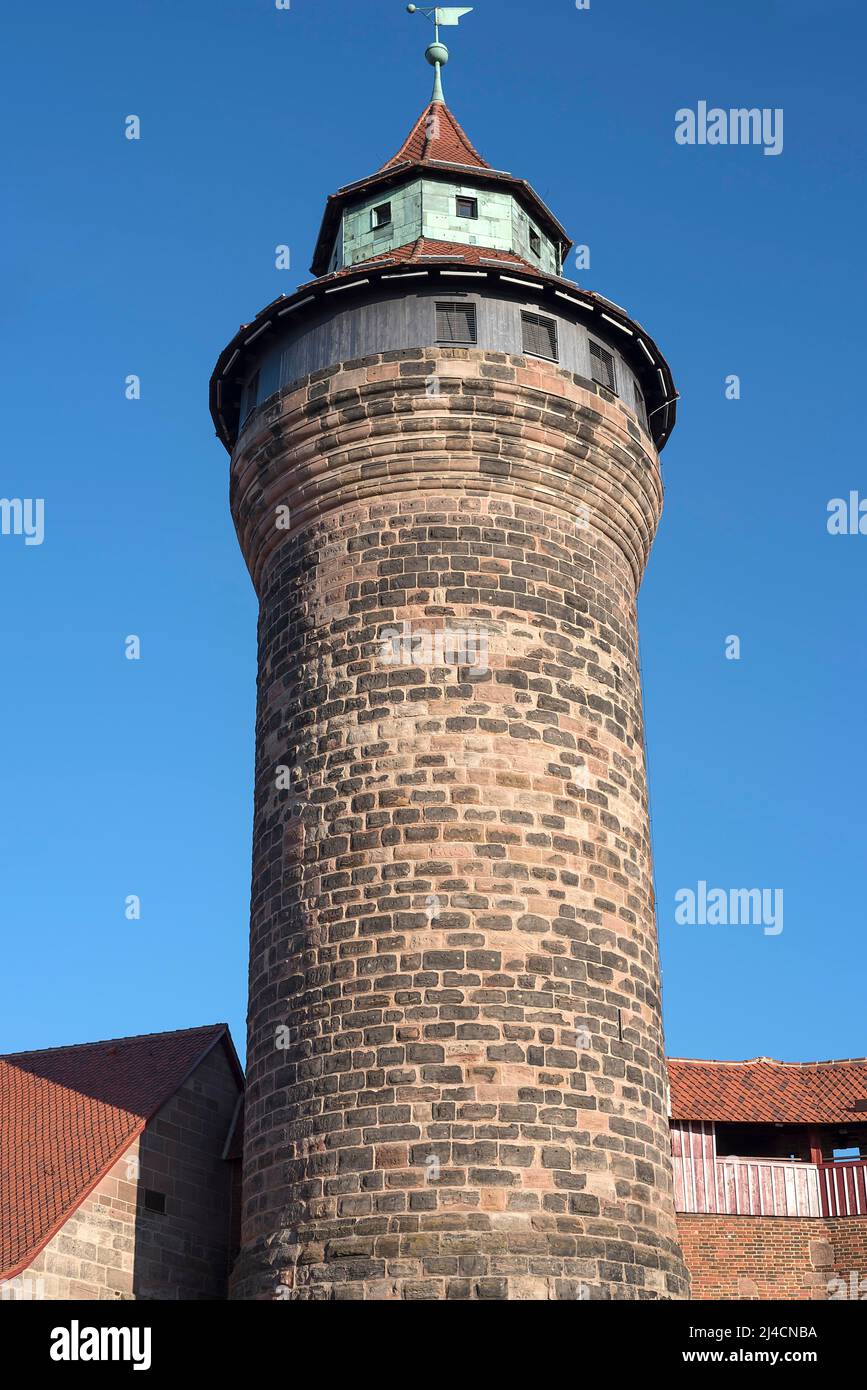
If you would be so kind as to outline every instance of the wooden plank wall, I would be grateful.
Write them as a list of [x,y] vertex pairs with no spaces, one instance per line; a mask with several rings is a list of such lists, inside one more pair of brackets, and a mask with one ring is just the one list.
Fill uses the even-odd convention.
[[[820,1194],[819,1169],[815,1164],[785,1160],[771,1160],[716,1156],[715,1126],[712,1122],[672,1121],[675,1209],[679,1211],[715,1214],[770,1216],[821,1216],[834,1200],[841,1201],[845,1186],[838,1181],[836,1187]],[[856,1187],[850,1181],[853,1197]]]

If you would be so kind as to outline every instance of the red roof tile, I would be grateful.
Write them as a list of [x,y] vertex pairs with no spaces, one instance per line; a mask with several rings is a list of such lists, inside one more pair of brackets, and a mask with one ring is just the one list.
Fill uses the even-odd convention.
[[447,242],[426,238],[419,238],[414,241],[348,266],[300,286],[299,290],[334,279],[363,274],[366,267],[386,265],[390,263],[397,265],[415,264],[420,265],[435,265],[439,262],[461,262],[480,269],[488,267],[495,268],[499,265],[511,265],[523,272],[538,276],[541,270],[510,251],[501,251],[486,247]]
[[475,149],[455,117],[443,103],[432,102],[421,113],[399,151],[381,167],[385,170],[404,163],[422,163],[431,161],[470,165],[479,168],[487,169],[492,168]]
[[224,1036],[232,1048],[226,1024],[0,1056],[0,1191],[4,1194],[0,1214],[0,1279],[10,1278],[28,1265],[106,1173],[149,1120],[179,1088],[206,1053]]
[[867,1058],[807,1063],[784,1063],[765,1057],[743,1062],[732,1062],[668,1059],[671,1094],[671,1110],[673,1119],[750,1123],[834,1124],[867,1121]]

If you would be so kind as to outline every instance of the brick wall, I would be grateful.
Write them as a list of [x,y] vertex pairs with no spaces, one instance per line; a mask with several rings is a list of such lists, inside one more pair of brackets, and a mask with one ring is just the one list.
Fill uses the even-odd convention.
[[836,1271],[851,1284],[850,1274],[857,1273],[860,1280],[865,1281],[861,1293],[867,1296],[867,1218],[846,1217],[826,1221],[828,1237],[834,1251]]
[[[617,398],[553,365],[462,348],[385,354],[318,373],[261,407],[240,439],[232,465],[232,514],[261,599],[243,1242],[234,1288],[239,1297],[459,1299],[671,1298],[687,1289],[673,1214],[635,600],[662,504],[658,461],[651,442]],[[488,663],[382,661],[382,634],[407,622],[413,634],[484,630]]]
[[[677,1220],[683,1252],[691,1276],[692,1298],[732,1300],[805,1299],[826,1300],[832,1293],[838,1297],[867,1278],[867,1218],[850,1217],[829,1219],[700,1215],[678,1213]],[[858,1275],[854,1285],[850,1275]],[[844,1284],[830,1283],[840,1278]],[[867,1281],[862,1292],[867,1295]]]

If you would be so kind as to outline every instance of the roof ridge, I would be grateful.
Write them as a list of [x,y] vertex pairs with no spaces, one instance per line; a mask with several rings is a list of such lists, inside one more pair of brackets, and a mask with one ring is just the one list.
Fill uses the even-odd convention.
[[666,1060],[669,1065],[673,1063],[690,1065],[740,1067],[762,1064],[781,1067],[808,1068],[867,1064],[867,1056],[842,1058],[820,1059],[808,1061],[787,1061],[766,1056],[758,1056],[753,1058],[743,1059],[728,1059],[669,1057]]
[[111,1044],[143,1041],[148,1039],[176,1037],[200,1032],[215,1031],[219,1029],[228,1029],[228,1023],[205,1024],[183,1029],[167,1030],[145,1034],[93,1040],[87,1042],[58,1045],[48,1048],[26,1050],[12,1053],[0,1053],[0,1061],[7,1061],[11,1059],[44,1055],[54,1052],[66,1052],[74,1050]]

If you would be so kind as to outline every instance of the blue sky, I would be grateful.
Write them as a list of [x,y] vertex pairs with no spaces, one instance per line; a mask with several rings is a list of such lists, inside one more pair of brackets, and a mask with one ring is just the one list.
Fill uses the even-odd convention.
[[[217,354],[243,320],[305,278],[326,194],[377,167],[397,148],[429,95],[428,25],[396,0],[294,0],[288,12],[265,0],[43,3],[9,12],[2,92],[7,213],[2,222],[4,443],[0,496],[45,499],[45,543],[0,535],[3,606],[0,1051],[226,1021],[243,1051],[252,798],[256,603],[228,516],[227,459],[207,416],[207,382]],[[827,502],[867,487],[863,433],[864,197],[863,10],[854,0],[740,0],[712,6],[689,0],[593,0],[585,12],[567,0],[485,0],[453,31],[445,97],[487,160],[529,179],[592,259],[578,280],[630,309],[663,347],[682,395],[678,426],[663,455],[667,506],[639,603],[668,1048],[673,1055],[802,1059],[865,1054],[865,670],[867,536],[828,536]],[[784,109],[784,150],[677,145],[674,112],[701,102]],[[698,884],[783,889],[785,930],[676,924],[675,892]],[[291,245],[293,270],[274,269],[276,244]],[[142,660],[124,659],[126,635],[141,636]],[[126,115],[141,117],[141,140],[124,139]],[[124,918],[128,894],[142,898],[141,921]],[[141,376],[141,400],[125,400],[124,379]],[[724,659],[728,635],[741,637],[741,660]],[[741,400],[725,399],[727,375],[741,377]]]

